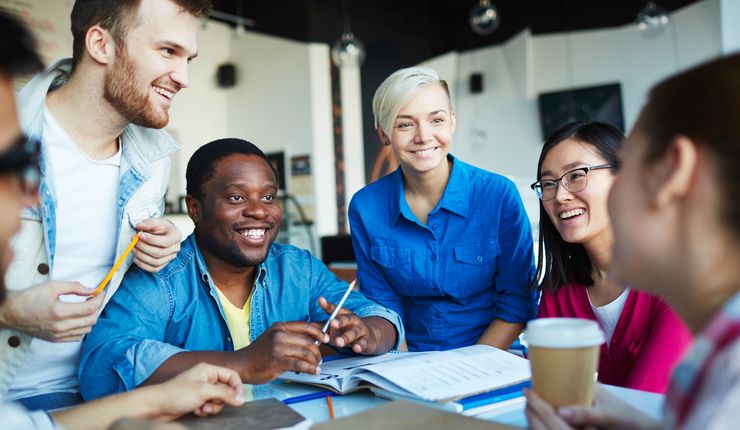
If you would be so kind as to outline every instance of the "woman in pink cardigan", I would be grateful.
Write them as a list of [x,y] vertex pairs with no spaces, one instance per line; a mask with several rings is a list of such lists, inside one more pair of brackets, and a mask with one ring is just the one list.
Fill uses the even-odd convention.
[[607,198],[619,164],[617,149],[625,137],[619,130],[609,124],[576,122],[564,126],[553,134],[544,144],[538,165],[537,182],[532,185],[540,200],[539,255],[537,277],[542,294],[538,317],[576,317],[599,321],[608,341],[602,345],[597,379],[603,383],[665,394],[672,369],[691,342],[691,334],[667,304],[657,297],[616,284],[604,275],[612,257],[613,234],[607,207]]

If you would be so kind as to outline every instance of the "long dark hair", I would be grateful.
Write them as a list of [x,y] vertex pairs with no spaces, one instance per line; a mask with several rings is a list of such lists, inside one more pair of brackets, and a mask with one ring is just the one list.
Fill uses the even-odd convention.
[[[553,291],[572,282],[588,286],[593,286],[592,271],[592,264],[582,244],[565,242],[553,224],[540,201],[539,238],[537,272],[535,279],[541,289]],[[618,128],[606,123],[577,121],[565,125],[556,131],[545,141],[540,156],[537,169],[537,180],[541,180],[541,170],[544,158],[552,148],[567,140],[572,140],[592,145],[606,162],[613,165],[613,170],[619,167],[620,160],[618,154],[619,147],[626,137]]]

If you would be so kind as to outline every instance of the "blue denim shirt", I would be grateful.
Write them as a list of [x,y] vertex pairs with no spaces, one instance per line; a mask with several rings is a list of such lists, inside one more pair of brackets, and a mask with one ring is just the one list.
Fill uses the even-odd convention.
[[358,281],[362,292],[372,299],[399,312],[407,331],[407,343],[410,350],[443,350],[474,344],[495,318],[514,323],[525,323],[536,315],[536,294],[529,288],[535,272],[531,227],[514,183],[502,176],[473,167],[449,155],[452,167],[447,186],[436,208],[429,213],[427,226],[420,222],[410,209],[406,201],[401,168],[355,193],[349,206],[349,217],[353,244],[358,265]]
[[[159,366],[173,355],[184,350],[202,350],[233,351],[231,334],[213,282],[193,234],[185,240],[176,258],[159,273],[147,273],[134,266],[127,274],[119,289],[84,342],[78,376],[82,395],[89,400],[109,394],[133,389],[146,380]],[[325,321],[328,315],[316,304],[320,295],[337,304],[348,285],[339,280],[318,260],[307,251],[289,245],[273,244],[265,261],[258,266],[251,301],[250,334],[252,342],[274,323],[285,321]],[[359,293],[352,292],[343,306],[361,317],[378,316],[385,318],[395,326],[398,337],[397,347],[403,339],[404,329],[397,314],[369,300]]]

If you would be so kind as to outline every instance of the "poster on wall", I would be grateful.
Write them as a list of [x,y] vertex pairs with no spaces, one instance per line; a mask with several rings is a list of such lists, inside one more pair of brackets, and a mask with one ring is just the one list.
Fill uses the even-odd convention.
[[279,190],[285,190],[286,185],[284,161],[285,157],[283,152],[274,152],[265,154],[273,167],[277,175],[278,187]]
[[310,157],[309,155],[299,155],[291,157],[291,173],[289,189],[296,201],[302,208],[306,219],[302,220],[298,214],[291,213],[291,225],[312,224],[314,217],[314,195],[313,178]]
[[0,9],[21,19],[31,30],[37,40],[39,51],[44,61],[47,65],[62,58],[71,57],[72,53],[72,35],[70,29],[70,14],[75,0],[0,0]]
[[314,207],[315,203],[314,190],[311,160],[309,155],[298,155],[290,158],[290,177],[288,187],[289,192],[284,200],[284,222],[288,224],[289,231],[288,242],[300,248],[308,249],[315,254],[315,245],[313,227],[313,223],[315,211]]

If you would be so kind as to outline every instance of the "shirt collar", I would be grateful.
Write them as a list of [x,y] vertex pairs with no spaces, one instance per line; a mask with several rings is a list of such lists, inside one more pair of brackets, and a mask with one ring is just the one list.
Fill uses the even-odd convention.
[[[212,278],[210,274],[206,263],[195,238],[195,232],[193,232],[185,241],[184,245],[192,246],[195,252],[195,257],[200,279],[210,286],[212,286]],[[257,266],[257,275],[255,279],[255,285],[266,285],[265,281],[267,269],[264,261]],[[268,259],[272,252],[272,246],[268,254]]]
[[[447,154],[447,159],[452,163],[450,175],[446,188],[437,206],[459,215],[463,217],[467,217],[469,208],[468,187],[469,168],[466,164],[459,160],[451,154]],[[398,222],[401,216],[411,220],[416,219],[408,205],[405,197],[402,171],[400,167],[391,174],[391,213],[397,214],[394,222]]]
[[469,206],[469,169],[467,165],[450,154],[448,154],[448,159],[452,163],[451,167],[450,178],[438,206],[463,217],[467,217]]

